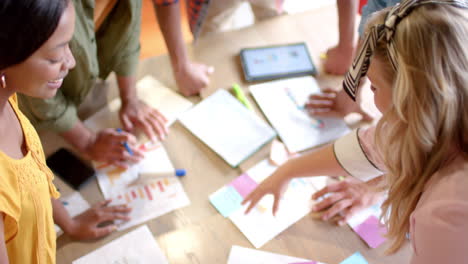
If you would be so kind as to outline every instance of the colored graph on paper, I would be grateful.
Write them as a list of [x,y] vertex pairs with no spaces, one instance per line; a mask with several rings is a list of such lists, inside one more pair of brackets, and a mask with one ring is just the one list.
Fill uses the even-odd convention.
[[137,179],[138,175],[142,173],[157,173],[174,172],[174,168],[163,146],[158,142],[147,142],[139,146],[139,149],[143,151],[145,156],[143,160],[136,164],[131,164],[128,169],[122,168],[107,164],[95,164],[95,168],[97,172],[97,177],[99,185],[104,196],[107,199],[123,192],[131,182]]
[[144,185],[140,185],[128,188],[123,192],[115,197],[112,202],[113,205],[122,204],[126,204],[132,208],[130,215],[131,220],[127,222],[122,222],[118,223],[119,227],[119,231],[139,224],[167,213],[173,210],[189,205],[190,202],[179,180],[174,177],[155,180]]

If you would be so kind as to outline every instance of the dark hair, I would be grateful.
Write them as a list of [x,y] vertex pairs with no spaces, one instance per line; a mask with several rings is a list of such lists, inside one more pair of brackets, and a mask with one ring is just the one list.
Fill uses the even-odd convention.
[[5,68],[22,62],[29,57],[47,41],[56,29],[62,15],[67,7],[69,0],[0,0],[0,70]]

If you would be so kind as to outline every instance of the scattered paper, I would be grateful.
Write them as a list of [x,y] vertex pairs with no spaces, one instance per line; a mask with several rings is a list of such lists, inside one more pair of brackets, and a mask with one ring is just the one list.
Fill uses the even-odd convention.
[[287,189],[283,195],[279,209],[275,217],[272,214],[273,196],[269,195],[265,196],[252,210],[249,214],[245,215],[244,213],[248,205],[241,205],[242,200],[260,183],[274,172],[277,167],[270,164],[268,160],[264,160],[234,180],[211,195],[209,199],[212,204],[224,217],[228,217],[248,239],[256,248],[260,248],[270,240],[309,213],[314,202],[310,198],[311,195],[326,185],[326,176],[295,179],[291,181]]
[[225,90],[220,89],[185,113],[179,119],[183,125],[221,157],[232,167],[236,167],[243,161],[260,149],[263,146],[274,138],[276,134],[273,129],[251,111],[250,111],[236,99]]
[[[79,192],[73,192],[73,193],[63,198],[60,198],[60,200],[64,206],[70,216],[70,217],[74,217],[82,213],[90,208],[90,207],[89,203],[85,200],[83,198]],[[57,234],[57,238],[58,237],[63,234],[63,232],[59,226],[55,224],[55,230]]]
[[123,230],[145,222],[175,210],[189,205],[190,201],[178,179],[174,177],[170,177],[149,182],[147,184],[130,187],[120,194],[114,197],[111,204],[112,205],[126,204],[133,209],[129,214],[131,220],[126,222],[120,221],[116,221],[119,230]]
[[297,78],[275,81],[250,86],[251,93],[269,121],[279,134],[279,136],[291,153],[299,152],[314,147],[334,140],[348,133],[349,129],[343,119],[329,118],[311,118],[304,107],[310,95],[315,93],[319,93],[320,89],[313,77],[307,76]]
[[381,204],[379,203],[368,208],[358,213],[346,222],[371,248],[376,248],[382,244],[387,240],[384,236],[387,232],[385,225],[379,220],[382,212],[381,209]]
[[74,261],[73,264],[87,264],[91,263],[110,264],[139,264],[150,263],[167,264],[169,263],[164,254],[158,245],[157,242],[147,226],[145,225],[120,237],[98,249]]
[[237,246],[233,245],[231,249],[228,260],[227,264],[291,264],[295,262],[298,263],[324,264],[325,263],[310,261],[305,259],[287,256],[253,249]]

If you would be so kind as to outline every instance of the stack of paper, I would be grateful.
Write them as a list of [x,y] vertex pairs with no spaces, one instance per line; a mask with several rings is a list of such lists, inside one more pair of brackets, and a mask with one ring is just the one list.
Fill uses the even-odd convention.
[[358,213],[346,222],[371,248],[376,248],[386,241],[386,239],[384,236],[387,232],[387,230],[383,223],[379,220],[382,212],[381,209],[381,204],[379,203],[368,208]]
[[252,249],[242,247],[238,246],[232,246],[229,256],[227,264],[303,264],[323,264],[325,263],[312,261],[300,258],[293,257]]
[[196,136],[233,167],[237,167],[240,163],[258,150],[264,145],[273,139],[276,135],[273,129],[252,112],[250,111],[225,90],[220,90],[208,97],[188,111],[183,114],[180,118],[181,123]]
[[147,226],[145,225],[119,238],[96,250],[74,261],[73,264],[88,264],[92,263],[109,264],[150,263],[167,264],[169,263]]
[[221,214],[231,220],[257,249],[266,243],[287,228],[309,213],[313,204],[310,198],[311,195],[322,188],[326,185],[326,176],[295,179],[291,181],[288,188],[284,193],[279,209],[275,217],[272,213],[273,196],[269,195],[265,196],[248,215],[244,215],[247,205],[241,206],[242,200],[266,178],[274,172],[277,167],[270,164],[268,160],[264,160],[231,182],[214,193],[209,197],[210,201]]
[[311,94],[319,93],[320,89],[312,76],[303,77],[269,82],[251,86],[250,89],[251,93],[267,118],[276,130],[284,143],[291,153],[302,151],[334,140],[346,134],[349,130],[343,119],[329,118],[311,118],[303,107]]

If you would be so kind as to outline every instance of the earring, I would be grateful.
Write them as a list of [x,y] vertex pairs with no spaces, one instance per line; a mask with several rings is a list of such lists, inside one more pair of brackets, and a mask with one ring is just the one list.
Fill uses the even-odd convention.
[[4,73],[2,73],[0,77],[0,84],[3,89],[5,89],[7,87],[6,82],[6,78]]

